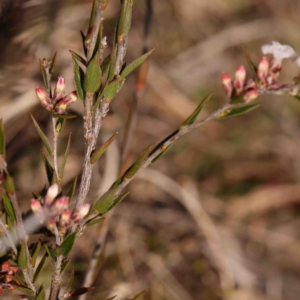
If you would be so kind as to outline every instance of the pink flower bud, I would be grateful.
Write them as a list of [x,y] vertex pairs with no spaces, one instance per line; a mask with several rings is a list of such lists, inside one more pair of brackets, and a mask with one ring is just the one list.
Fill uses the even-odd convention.
[[9,261],[6,261],[1,264],[0,272],[8,272],[10,268],[10,264]]
[[10,269],[13,273],[13,274],[17,273],[18,269],[18,267],[16,266],[11,266]]
[[59,188],[57,184],[54,184],[50,186],[45,197],[45,204],[46,206],[50,206],[53,202],[54,200],[57,196],[59,192]]
[[282,65],[281,61],[280,61],[273,59],[270,64],[270,72],[273,79],[276,79],[278,77],[282,67]]
[[54,206],[55,212],[60,215],[62,213],[67,210],[68,210],[69,202],[69,198],[65,196],[63,196],[59,198],[55,201]]
[[254,100],[258,97],[259,93],[258,90],[254,89],[249,91],[244,95],[243,100],[246,103],[250,102]]
[[257,75],[260,80],[265,81],[267,78],[269,74],[269,63],[268,59],[264,56],[260,61],[258,66]]
[[31,209],[35,214],[38,213],[42,211],[42,207],[40,201],[36,199],[32,199],[31,202]]
[[77,93],[78,92],[74,91],[72,92],[56,103],[55,108],[55,113],[56,111],[59,115],[60,114],[64,113],[67,107],[69,106],[78,99]]
[[56,223],[55,219],[49,219],[47,223],[47,227],[49,231],[50,230],[52,232],[53,232],[56,225]]
[[227,73],[223,73],[222,76],[222,86],[224,91],[229,98],[231,98],[232,94],[233,88],[232,82],[230,77]]
[[55,90],[54,91],[54,99],[57,100],[61,99],[63,96],[65,88],[65,80],[64,78],[60,76],[58,79]]
[[247,91],[252,89],[256,89],[256,85],[255,81],[251,78],[252,79],[247,80],[246,85],[245,83],[244,91]]
[[76,91],[74,91],[68,94],[68,95],[63,98],[65,99],[63,99],[67,106],[71,105],[74,102],[78,99],[78,96]]
[[50,97],[47,94],[42,88],[38,87],[36,89],[37,98],[38,97],[42,106],[46,108],[46,109],[50,111],[52,110],[52,106]]
[[3,279],[4,283],[8,283],[12,281],[13,279],[13,275],[7,274],[6,274]]
[[60,218],[59,225],[61,227],[65,227],[69,225],[70,223],[71,216],[71,212],[67,210],[63,212]]
[[241,65],[237,70],[235,74],[235,78],[233,82],[233,84],[235,88],[238,95],[242,93],[243,91],[246,79],[246,71],[243,65]]
[[89,212],[90,208],[90,205],[88,204],[83,204],[80,208],[73,213],[72,218],[74,223],[78,223],[79,222],[85,218]]

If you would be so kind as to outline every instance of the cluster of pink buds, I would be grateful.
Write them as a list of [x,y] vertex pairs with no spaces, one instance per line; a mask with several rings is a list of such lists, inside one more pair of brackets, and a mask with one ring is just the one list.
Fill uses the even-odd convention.
[[2,294],[5,289],[12,289],[11,283],[13,279],[13,277],[16,273],[18,269],[18,267],[16,266],[11,266],[9,262],[7,261],[6,261],[2,263],[0,267],[0,294]]
[[78,97],[76,91],[74,91],[65,96],[64,97],[65,84],[65,80],[63,77],[59,77],[52,97],[51,97],[47,94],[45,90],[39,87],[36,88],[36,94],[40,101],[42,106],[52,113],[61,114],[65,113],[66,108],[76,101]]
[[49,187],[45,197],[41,201],[37,199],[31,199],[31,209],[37,216],[42,217],[41,220],[47,219],[46,226],[52,233],[57,227],[59,232],[63,232],[67,229],[74,224],[79,222],[83,220],[88,214],[90,209],[90,205],[86,204],[82,205],[79,209],[71,213],[69,209],[69,197],[63,196],[56,198],[59,192],[59,188],[57,184],[54,184]]
[[296,60],[299,65],[300,61],[298,56],[290,46],[281,44],[277,42],[274,42],[270,45],[263,45],[262,50],[263,54],[273,54],[273,58],[270,62],[267,57],[263,56],[258,65],[256,75],[254,79],[246,79],[246,71],[244,66],[240,66],[235,73],[235,77],[232,81],[230,77],[227,73],[222,73],[222,82],[223,88],[227,96],[231,98],[242,96],[245,103],[253,101],[260,94],[268,93],[283,94],[289,94],[293,96],[298,95],[299,89],[299,84],[281,84],[276,81],[282,68],[282,59],[289,58],[294,61]]

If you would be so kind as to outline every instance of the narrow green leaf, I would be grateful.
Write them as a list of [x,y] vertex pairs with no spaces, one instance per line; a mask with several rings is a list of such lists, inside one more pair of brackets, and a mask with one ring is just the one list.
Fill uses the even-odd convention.
[[109,69],[108,78],[108,82],[111,82],[113,79],[115,75],[116,63],[117,48],[115,43],[114,43],[111,54],[110,64]]
[[[78,95],[81,100],[84,100],[85,96],[84,83],[84,73],[83,71],[78,64],[77,61],[74,56],[75,54],[74,52],[70,51],[73,57],[73,63],[74,77],[77,93],[78,91]],[[86,66],[86,63],[85,64]]]
[[67,159],[68,156],[70,151],[71,137],[71,133],[70,133],[67,145],[64,156],[59,169],[59,179],[62,183],[64,172],[64,171]]
[[45,292],[44,285],[42,284],[39,290],[36,300],[45,300]]
[[104,96],[106,102],[110,102],[115,96],[120,89],[124,83],[124,80],[121,79],[121,76],[114,81],[109,84],[105,89],[103,94],[103,98]]
[[85,66],[87,65],[86,61],[83,57],[71,50],[68,51],[71,53],[71,54],[73,58],[74,59],[75,59],[81,63]]
[[[47,253],[47,248],[46,251],[39,263],[35,271],[34,275],[33,282],[35,282],[39,275],[44,265],[46,260],[49,255],[48,251]],[[50,251],[49,248],[48,250]]]
[[143,291],[141,292],[131,299],[132,300],[136,300],[141,299],[141,298],[145,293],[145,291]]
[[21,243],[21,247],[18,258],[18,266],[21,270],[25,270],[27,269],[28,261],[25,245],[22,241]]
[[88,64],[84,80],[84,88],[86,92],[88,97],[90,97],[92,93],[95,93],[100,88],[101,84],[101,79],[102,75],[101,70],[99,63],[99,51],[97,51],[92,59]]
[[41,244],[41,240],[38,240],[38,242],[34,244],[34,246],[31,252],[31,263],[33,267],[35,267],[36,261],[41,248],[42,242]]
[[74,245],[75,240],[76,238],[77,232],[75,232],[70,235],[62,242],[61,247],[63,250],[63,254],[66,258],[68,256]]
[[124,40],[124,39],[128,34],[131,26],[132,12],[133,0],[123,0],[122,3],[121,11],[118,24],[117,35],[117,40],[118,44],[121,44]]
[[115,139],[118,133],[117,131],[116,133],[111,136],[104,144],[99,147],[92,153],[91,158],[91,164],[94,164],[104,153],[110,145]]
[[151,163],[154,163],[155,162],[160,158],[167,152],[171,145],[168,146],[159,154],[153,159]]
[[129,179],[136,175],[137,171],[138,172],[146,158],[147,158],[153,147],[153,144],[151,144],[144,150],[138,158],[133,164],[125,173],[123,176],[123,180],[125,179]]
[[67,118],[59,117],[56,123],[55,129],[56,127],[56,132],[57,136],[59,136],[61,132],[66,119]]
[[58,118],[71,119],[78,117],[77,115],[67,114],[54,114],[52,115],[54,118]]
[[108,54],[103,61],[101,65],[101,70],[103,75],[105,74],[109,67],[111,62],[111,54]]
[[34,296],[34,291],[33,291],[30,289],[24,286],[18,285],[19,284],[10,283],[10,285],[12,288],[12,290],[14,290],[24,293],[29,296],[31,297]]
[[14,193],[15,191],[15,186],[13,178],[9,175],[7,175],[4,180],[4,186],[7,192],[10,193]]
[[44,84],[47,90],[49,89],[48,84],[47,75],[45,69],[43,65],[43,60],[40,59],[39,62],[40,60],[40,72],[41,72]]
[[54,183],[55,180],[54,171],[53,167],[51,165],[44,154],[45,153],[41,153],[45,168],[48,180],[48,181],[50,185]]
[[57,53],[56,51],[55,53],[52,60],[50,65],[49,74],[52,75],[54,70],[55,65],[56,61]]
[[49,142],[47,139],[47,138],[44,134],[40,128],[38,124],[32,115],[30,114],[31,117],[38,134],[42,140],[42,141],[44,144],[50,156],[53,157],[53,153]]
[[16,218],[14,209],[10,199],[9,198],[4,191],[0,193],[1,194],[3,201],[5,211],[8,216],[11,220],[13,224],[16,222]]
[[93,219],[89,221],[85,224],[88,228],[89,227],[93,225],[95,225],[100,223],[105,219],[103,218],[95,218],[97,219]]
[[128,192],[123,193],[117,197],[115,197],[116,192],[117,190],[117,186],[116,186],[103,195],[95,204],[95,209],[99,212],[99,216],[101,216],[105,214],[118,204],[121,201],[130,193]]
[[212,94],[211,92],[210,94],[203,99],[191,115],[182,123],[180,127],[181,129],[194,123],[202,109],[205,103],[211,98]]
[[51,259],[51,260],[54,264],[56,261],[56,257],[52,248],[51,249],[48,245],[44,244],[45,249],[48,255]]
[[4,128],[3,123],[1,118],[0,123],[0,153],[5,159],[6,153],[6,143]]
[[155,48],[155,47],[137,59],[132,62],[132,63],[125,67],[125,69],[121,72],[120,77],[124,79],[131,73],[140,65],[151,55]]
[[73,181],[66,195],[68,198],[69,196],[69,200],[71,200],[74,194],[77,182],[77,176],[76,176]]
[[82,43],[85,56],[87,55],[87,48],[85,44],[85,38],[86,38],[84,33],[81,31],[80,32],[82,40]]
[[243,107],[237,108],[232,109],[225,112],[216,117],[216,119],[226,119],[226,118],[235,116],[239,115],[244,114],[254,109],[260,105],[255,104],[257,105],[251,105]]
[[257,68],[253,62],[245,46],[242,46],[243,51],[245,56],[250,69],[255,80],[255,82],[258,78],[257,77]]
[[71,261],[70,259],[65,259],[62,265],[61,270],[61,274],[63,274],[66,269]]

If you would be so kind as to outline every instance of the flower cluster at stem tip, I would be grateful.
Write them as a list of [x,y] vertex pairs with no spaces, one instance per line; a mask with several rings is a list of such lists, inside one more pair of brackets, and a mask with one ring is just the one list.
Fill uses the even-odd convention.
[[262,57],[258,65],[254,78],[247,79],[245,67],[242,65],[238,68],[235,74],[233,81],[227,73],[222,73],[222,83],[223,89],[227,96],[232,99],[239,97],[243,97],[243,102],[247,103],[252,101],[257,98],[261,94],[267,93],[284,94],[289,94],[293,96],[298,95],[299,89],[299,84],[284,84],[277,82],[278,77],[282,68],[282,59],[288,58],[295,62],[300,66],[300,58],[291,46],[287,45],[283,45],[273,40],[272,44],[262,46],[263,55],[270,54],[274,57],[271,61],[265,56]]
[[65,80],[63,77],[59,77],[57,82],[56,87],[54,90],[53,96],[47,94],[47,92],[43,89],[39,87],[36,88],[36,92],[37,96],[39,99],[42,106],[52,113],[61,114],[65,113],[66,108],[69,106],[78,99],[78,96],[76,91],[74,91],[65,96],[64,97],[65,85]]
[[37,215],[41,221],[47,218],[46,226],[50,231],[54,233],[56,227],[59,233],[64,234],[68,228],[75,224],[80,222],[86,217],[89,212],[90,208],[90,204],[83,204],[80,208],[76,210],[71,213],[69,206],[69,197],[63,196],[57,197],[59,193],[59,188],[57,184],[52,184],[49,188],[44,198],[39,199],[35,199],[35,198],[31,200],[31,209],[35,215]]
[[11,266],[10,262],[8,261],[4,261],[0,266],[0,294],[2,294],[4,290],[12,289],[11,282],[13,281],[13,277],[16,273],[18,269],[18,267],[16,266]]

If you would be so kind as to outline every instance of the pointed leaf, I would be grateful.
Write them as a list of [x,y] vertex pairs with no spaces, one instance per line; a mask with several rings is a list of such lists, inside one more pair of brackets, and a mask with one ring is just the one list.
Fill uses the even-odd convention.
[[41,241],[39,238],[38,242],[35,243],[33,248],[31,252],[31,263],[33,267],[35,267],[36,261],[41,248]]
[[56,123],[55,129],[56,127],[56,132],[57,136],[59,136],[61,132],[66,119],[62,117],[59,117]]
[[123,181],[125,179],[129,179],[136,175],[137,171],[138,172],[146,158],[147,158],[153,147],[153,144],[151,144],[144,150],[138,158],[133,164],[125,173],[123,177]]
[[82,287],[80,288],[75,289],[71,291],[70,291],[64,299],[68,299],[70,298],[77,297],[86,293],[94,289],[94,287]]
[[87,65],[86,61],[83,57],[71,50],[69,50],[73,58],[74,59],[75,59],[81,63],[85,66]]
[[39,290],[36,300],[45,300],[45,292],[44,285],[42,284]]
[[43,65],[43,60],[40,59],[39,62],[40,60],[40,72],[41,72],[44,84],[47,90],[49,89],[48,84],[47,75],[45,69]]
[[84,88],[86,92],[88,97],[90,97],[92,93],[95,93],[100,88],[101,84],[101,79],[102,75],[101,70],[99,63],[99,51],[97,51],[92,59],[88,64],[84,80]]
[[120,78],[117,79],[109,84],[105,89],[103,95],[105,99],[106,102],[110,102],[115,96],[122,86],[124,82],[125,81]]
[[33,295],[34,297],[34,291],[33,291],[30,289],[24,286],[18,285],[19,284],[10,283],[10,284],[12,288],[12,290],[15,290],[26,294],[27,295],[32,297]]
[[76,238],[77,232],[75,232],[70,235],[62,242],[61,247],[63,250],[63,254],[66,258],[68,256],[74,245],[75,240]]
[[62,181],[63,179],[64,171],[68,155],[69,155],[70,149],[71,137],[71,133],[70,133],[67,145],[64,156],[63,161],[61,163],[59,170],[59,180]]
[[16,222],[16,218],[14,209],[10,199],[9,198],[4,191],[2,192],[1,190],[1,195],[3,200],[4,208],[6,213],[11,220],[13,224]]
[[50,156],[53,157],[53,153],[49,142],[47,138],[40,128],[38,124],[32,115],[30,114],[31,117],[38,134],[42,140],[42,141],[44,144]]
[[251,59],[249,54],[246,48],[247,47],[242,46],[243,51],[245,56],[250,69],[255,80],[255,81],[258,80],[257,75],[257,68]]
[[28,265],[28,260],[25,245],[22,241],[21,243],[21,247],[18,258],[18,267],[22,270],[26,270]]
[[[73,59],[74,77],[76,88],[78,95],[81,100],[84,100],[85,96],[84,85],[84,73],[83,71],[78,64],[76,59],[74,57],[75,53],[71,51],[70,51],[73,57]],[[86,66],[86,61],[85,64]]]
[[54,174],[54,170],[50,163],[49,162],[44,154],[45,153],[41,153],[45,168],[48,180],[48,181],[50,185],[54,183],[55,178]]
[[141,292],[131,299],[132,300],[136,300],[141,299],[141,298],[145,293],[145,291],[143,291]]
[[107,141],[93,152],[91,156],[91,164],[94,164],[104,153],[110,145],[115,139],[118,133],[117,131],[116,133],[111,136]]
[[0,153],[5,159],[6,151],[6,144],[5,140],[6,142],[5,136],[3,123],[1,118],[0,123]]
[[89,221],[84,225],[88,227],[89,227],[93,225],[101,223],[104,219],[105,218],[97,218],[93,219]]
[[4,186],[7,192],[10,193],[14,193],[15,191],[15,186],[13,178],[9,175],[7,175],[4,180]]
[[55,65],[56,61],[57,53],[56,51],[55,53],[52,60],[50,65],[49,74],[52,75],[54,70]]
[[63,274],[66,269],[71,261],[70,259],[65,259],[65,260],[62,265],[61,270],[61,272],[59,273]]
[[101,70],[103,75],[105,74],[109,67],[111,62],[111,54],[110,54],[106,56],[101,65]]
[[71,200],[74,194],[76,188],[77,180],[77,176],[76,176],[73,181],[66,195],[68,198],[69,196],[69,201]]
[[101,197],[95,204],[95,209],[99,212],[99,216],[101,216],[105,214],[118,204],[121,201],[130,193],[128,192],[126,192],[116,197],[115,196],[118,186],[115,186]]
[[211,92],[210,94],[203,99],[191,115],[182,123],[180,127],[181,129],[194,123],[197,118],[203,107],[206,102],[207,101],[211,98],[212,94]]
[[131,26],[132,12],[133,0],[123,0],[122,3],[121,11],[118,24],[117,35],[117,40],[118,44],[121,44],[124,40],[125,38],[128,34]]
[[152,48],[151,50],[140,57],[132,62],[132,63],[125,67],[125,69],[121,72],[120,77],[124,79],[132,72],[141,64],[151,55],[155,48]]
[[250,105],[248,106],[241,107],[239,108],[235,108],[224,112],[216,117],[216,119],[226,119],[226,118],[235,116],[239,115],[244,114],[254,109],[260,105]]
[[51,248],[47,245],[45,244],[44,246],[46,251],[48,255],[51,259],[51,260],[54,264],[56,261],[56,257],[52,248]]
[[46,260],[49,255],[47,251],[43,256],[38,265],[34,274],[33,282],[35,282],[39,275],[44,265]]

